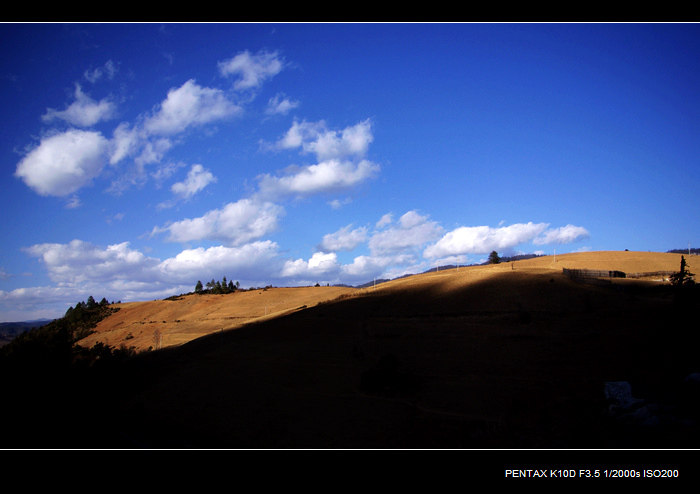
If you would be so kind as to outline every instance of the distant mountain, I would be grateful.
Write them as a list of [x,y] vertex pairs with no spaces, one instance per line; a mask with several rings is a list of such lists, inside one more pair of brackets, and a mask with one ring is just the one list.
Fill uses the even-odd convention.
[[37,319],[39,320],[12,322],[6,322],[0,323],[0,346],[10,342],[18,335],[33,328],[41,327],[51,322],[51,319]]
[[696,255],[700,255],[700,248],[689,248],[691,249],[685,248],[687,249],[672,249],[667,251],[667,253],[685,254]]

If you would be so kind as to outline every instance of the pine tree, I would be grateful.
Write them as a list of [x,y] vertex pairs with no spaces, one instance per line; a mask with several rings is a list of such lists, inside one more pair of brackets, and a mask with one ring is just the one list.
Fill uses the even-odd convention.
[[695,284],[694,274],[686,270],[687,265],[683,255],[681,256],[680,271],[671,275],[669,278],[671,283],[676,286],[687,286]]
[[491,264],[498,264],[502,261],[501,260],[497,252],[495,250],[490,253],[488,260],[490,265]]

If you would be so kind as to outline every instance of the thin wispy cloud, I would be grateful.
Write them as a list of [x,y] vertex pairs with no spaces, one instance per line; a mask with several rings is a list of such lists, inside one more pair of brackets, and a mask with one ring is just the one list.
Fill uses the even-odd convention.
[[76,83],[75,90],[75,101],[65,109],[60,111],[50,108],[47,111],[42,117],[43,121],[49,123],[55,120],[62,120],[72,125],[80,127],[90,127],[102,121],[111,119],[115,117],[116,109],[116,104],[108,98],[103,99],[98,102],[94,100],[88,95],[83,92],[81,86]]
[[229,59],[219,62],[218,66],[220,74],[224,76],[234,76],[236,79],[234,83],[234,89],[239,90],[245,90],[259,87],[267,80],[281,72],[284,66],[284,61],[277,52],[260,51],[254,54],[246,50]]

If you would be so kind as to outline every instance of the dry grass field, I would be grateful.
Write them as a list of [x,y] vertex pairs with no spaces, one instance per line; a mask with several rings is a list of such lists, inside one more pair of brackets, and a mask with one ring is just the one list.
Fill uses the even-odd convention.
[[[399,279],[362,290],[340,287],[313,287],[273,288],[244,291],[223,295],[189,295],[176,300],[164,300],[115,304],[120,311],[99,324],[94,334],[78,343],[88,348],[98,342],[114,347],[127,346],[139,351],[164,348],[185,343],[199,337],[219,331],[239,328],[251,322],[284,316],[298,310],[348,296],[361,296],[372,292],[387,293],[427,289],[432,293],[445,295],[445,300],[437,305],[440,311],[454,312],[450,305],[450,293],[460,291],[469,285],[489,280],[507,284],[517,278],[526,284],[542,275],[560,276],[563,268],[574,269],[613,270],[632,272],[674,271],[678,269],[681,255],[655,253],[614,251],[610,252],[594,252],[549,256],[495,265],[466,267]],[[552,299],[546,300],[536,292],[520,294],[519,303],[529,307],[555,303]],[[502,298],[490,296],[479,302],[484,310],[491,299],[496,305],[493,310],[504,310]],[[628,282],[617,279],[618,284]]]
[[356,291],[352,288],[332,287],[299,287],[295,288],[272,288],[249,291],[240,291],[223,295],[190,295],[174,300],[163,300],[114,304],[119,311],[99,324],[94,334],[77,343],[89,348],[98,342],[114,347],[124,346],[139,351],[164,348],[184,343],[208,334],[241,327],[248,323],[286,315],[295,311]]
[[[191,295],[174,300],[121,304],[121,310],[99,324],[97,333],[80,342],[162,349],[144,353],[126,362],[112,385],[115,391],[104,408],[103,435],[92,439],[98,443],[112,436],[120,446],[162,448],[694,448],[699,446],[697,402],[685,396],[684,377],[700,370],[697,346],[700,340],[686,318],[693,320],[697,307],[689,306],[656,279],[615,279],[608,287],[579,283],[563,275],[562,268],[649,272],[678,270],[681,255],[637,252],[589,252],[543,257],[497,265],[464,267],[403,278],[366,289],[327,287],[274,288],[223,295]],[[639,416],[612,417],[603,390],[607,381],[629,381],[635,398],[644,399],[655,420],[640,425]],[[686,257],[691,272],[697,272],[697,257]]]

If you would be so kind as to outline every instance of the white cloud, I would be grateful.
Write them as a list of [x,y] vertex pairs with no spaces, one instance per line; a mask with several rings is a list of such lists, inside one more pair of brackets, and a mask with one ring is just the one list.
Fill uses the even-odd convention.
[[320,245],[319,246],[319,250],[332,252],[343,251],[351,251],[367,239],[367,229],[362,227],[351,230],[352,225],[348,225],[333,233],[325,235],[324,236]]
[[104,76],[112,80],[114,76],[118,70],[118,66],[111,60],[109,60],[101,67],[91,70],[85,70],[84,75],[85,79],[92,83],[96,82]]
[[140,155],[133,160],[142,174],[144,165],[155,163],[159,163],[167,152],[173,147],[173,142],[167,138],[159,138],[144,142]]
[[175,162],[171,162],[158,166],[155,171],[151,172],[150,175],[156,182],[156,187],[160,188],[163,182],[169,178],[174,174],[181,168],[186,166],[186,164],[181,162],[173,163]]
[[201,164],[196,164],[191,167],[185,180],[186,181],[174,183],[171,187],[172,192],[180,198],[184,199],[188,199],[211,183],[216,182],[216,178],[210,171],[205,169]]
[[388,213],[384,215],[380,218],[380,220],[375,224],[376,228],[382,228],[392,223],[393,221],[393,215],[392,213]]
[[168,240],[175,242],[186,242],[204,240],[214,240],[223,241],[230,245],[237,246],[255,240],[277,229],[279,217],[285,213],[283,208],[270,202],[261,202],[250,199],[242,199],[236,202],[229,203],[221,209],[212,210],[197,218],[187,219],[161,227],[154,228],[153,233],[169,232]]
[[364,159],[358,164],[348,161],[330,160],[315,165],[303,166],[298,172],[279,177],[266,174],[257,177],[259,181],[259,193],[262,197],[273,198],[290,195],[299,196],[307,196],[319,193],[344,190],[357,185],[374,176],[379,170],[379,166]]
[[276,144],[277,149],[289,149],[301,147],[304,153],[314,153],[319,161],[338,159],[344,159],[350,157],[363,157],[366,153],[370,144],[373,140],[372,127],[369,119],[352,126],[350,126],[340,131],[329,130],[324,121],[312,123],[306,122],[294,122],[292,126]]
[[225,76],[234,75],[239,77],[234,84],[234,88],[238,90],[244,90],[258,87],[266,80],[276,75],[283,69],[284,65],[283,59],[280,58],[277,52],[260,51],[253,56],[246,50],[227,60],[218,63],[218,67],[221,75]]
[[504,227],[492,228],[487,226],[461,227],[447,233],[436,243],[425,249],[424,258],[439,258],[456,255],[467,254],[485,254],[494,250],[498,251],[514,247],[520,244],[531,241],[549,226],[545,223],[535,224],[531,222],[524,224],[515,224]]
[[55,134],[45,138],[20,161],[15,172],[15,176],[20,178],[31,188],[41,195],[66,196],[72,194],[82,187],[88,185],[101,171],[106,162],[109,148],[109,141],[98,132],[85,131],[72,129],[59,134]]
[[134,128],[130,128],[128,123],[122,122],[113,132],[113,136],[110,142],[110,164],[115,165],[128,156],[133,156],[144,143],[144,139],[140,134],[138,130]]
[[569,224],[565,226],[545,231],[541,236],[534,239],[533,243],[537,245],[550,244],[563,244],[572,243],[590,236],[589,232],[585,228]]
[[352,202],[352,198],[348,197],[343,200],[338,199],[334,199],[328,202],[332,209],[339,209],[343,206],[351,203]]
[[30,255],[41,259],[52,281],[65,284],[74,284],[83,283],[87,281],[105,283],[116,280],[126,280],[133,279],[144,280],[153,278],[153,269],[159,264],[156,259],[148,258],[141,253],[130,248],[128,242],[112,245],[102,249],[90,243],[79,240],[74,240],[67,244],[47,243],[34,245],[23,250]]
[[294,261],[286,261],[281,272],[281,276],[285,278],[292,278],[300,282],[304,281],[306,282],[323,277],[329,279],[335,276],[339,268],[336,253],[315,252],[307,262],[302,259],[298,259]]
[[280,263],[277,261],[278,251],[278,245],[274,242],[267,240],[254,242],[237,247],[218,246],[207,248],[186,249],[175,256],[165,260],[159,264],[158,270],[165,279],[174,280],[184,283],[191,283],[193,288],[197,280],[205,281],[213,277],[217,279],[221,276],[226,276],[230,279],[243,280],[269,279],[278,273]]
[[208,248],[185,249],[175,256],[162,261],[130,248],[128,242],[108,246],[104,248],[79,240],[74,240],[66,244],[38,244],[24,249],[30,256],[38,257],[46,267],[49,276],[59,286],[23,288],[7,292],[0,291],[0,301],[13,304],[24,303],[29,307],[39,304],[62,303],[64,312],[69,304],[74,304],[90,295],[100,298],[104,296],[111,300],[139,300],[159,298],[192,290],[197,280],[204,280],[225,275],[231,279],[244,280],[270,279],[279,276],[283,263],[278,259],[278,245],[270,241],[255,242],[238,247],[217,246]]
[[[398,252],[418,247],[439,237],[443,232],[443,228],[433,221],[429,221],[427,216],[423,216],[414,211],[409,211],[400,217],[397,225],[392,226],[388,229],[377,232],[373,235],[369,241],[369,246],[373,255],[379,255]],[[386,225],[390,218],[386,214],[377,224]]]
[[76,84],[75,97],[75,102],[62,111],[48,108],[46,114],[42,116],[42,121],[49,122],[55,119],[61,119],[73,125],[81,127],[89,127],[101,121],[110,119],[114,117],[116,110],[116,105],[108,99],[103,99],[97,102],[81,91],[80,85]]
[[351,264],[341,266],[340,279],[345,283],[357,283],[366,282],[381,276],[385,269],[395,261],[395,258],[383,256],[370,256],[362,255],[354,258]]
[[362,158],[366,153],[369,145],[373,140],[370,121],[366,120],[341,131],[332,131],[327,129],[325,122],[310,123],[306,122],[295,122],[285,135],[274,144],[273,149],[293,149],[300,148],[305,153],[314,153],[320,162],[312,165],[289,167],[283,176],[275,176],[265,174],[258,176],[259,186],[259,193],[262,197],[273,198],[284,196],[307,196],[320,193],[349,189],[376,175],[380,169],[379,165]]
[[285,97],[285,94],[279,93],[272,98],[268,101],[268,105],[265,111],[267,115],[276,115],[274,114],[286,115],[290,111],[298,107],[300,102],[296,101],[292,101]]
[[227,99],[225,94],[220,89],[202,87],[198,85],[191,78],[180,87],[171,89],[166,98],[157,109],[154,114],[146,119],[143,125],[146,132],[152,135],[169,135],[182,132],[192,126],[196,126],[231,117],[240,113],[242,109]]

